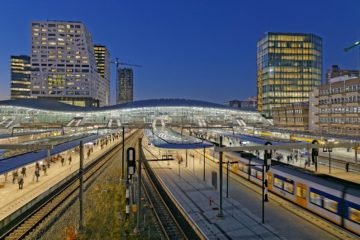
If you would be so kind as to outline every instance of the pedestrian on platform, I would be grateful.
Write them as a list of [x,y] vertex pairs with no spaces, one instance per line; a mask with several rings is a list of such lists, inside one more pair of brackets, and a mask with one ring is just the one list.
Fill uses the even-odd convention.
[[15,184],[16,179],[17,181],[18,175],[18,171],[16,170],[12,172],[13,180],[13,184]]
[[24,179],[22,175],[20,175],[18,179],[18,181],[19,189],[23,189]]
[[36,182],[38,182],[40,174],[40,170],[37,168],[36,168],[34,177],[35,175],[36,178]]
[[68,159],[69,163],[70,166],[71,164],[72,159],[71,154]]
[[48,168],[50,168],[50,162],[47,158],[46,160],[46,163]]
[[47,169],[45,165],[45,164],[42,165],[42,169],[43,171],[45,176],[47,176]]
[[62,156],[61,158],[61,163],[63,167],[64,165],[65,160]]
[[22,177],[26,177],[26,167],[22,167],[21,171]]
[[39,169],[40,171],[40,166],[39,162],[36,162],[35,167],[35,169]]
[[91,151],[90,152],[90,148],[89,150],[88,148],[87,157],[89,159]]

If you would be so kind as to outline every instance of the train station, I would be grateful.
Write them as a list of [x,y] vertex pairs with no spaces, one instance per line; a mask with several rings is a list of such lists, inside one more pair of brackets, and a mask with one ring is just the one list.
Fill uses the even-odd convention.
[[[284,133],[280,136],[275,130],[273,136],[263,136],[257,132],[271,132],[272,123],[256,112],[239,110],[234,108],[202,101],[177,99],[162,99],[135,102],[100,108],[71,106],[62,103],[37,100],[16,100],[0,101],[0,175],[0,218],[0,236],[8,239],[48,237],[50,233],[39,230],[38,223],[47,226],[48,219],[60,219],[68,217],[69,210],[79,212],[79,216],[67,219],[66,231],[75,226],[84,224],[84,213],[89,205],[89,196],[100,179],[110,179],[110,170],[118,169],[115,182],[126,191],[126,204],[122,207],[126,217],[136,218],[136,229],[145,227],[142,219],[151,219],[152,224],[160,224],[162,231],[149,230],[153,235],[180,238],[190,235],[194,239],[232,239],[245,238],[294,239],[303,228],[312,229],[303,234],[305,239],[334,239],[338,238],[355,239],[360,230],[360,174],[360,168],[357,153],[360,142],[353,139],[295,135],[290,138]],[[60,220],[51,231],[60,231]]]

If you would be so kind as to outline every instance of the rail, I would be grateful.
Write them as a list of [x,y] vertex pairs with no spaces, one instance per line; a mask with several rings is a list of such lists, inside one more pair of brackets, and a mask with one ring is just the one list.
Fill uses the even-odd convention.
[[[170,194],[168,193],[151,168],[148,162],[145,159],[144,163],[144,167],[146,171],[146,175],[151,182],[151,184],[156,190],[157,194],[161,199],[161,203],[164,203],[166,209],[177,227],[182,232],[183,238],[188,239],[205,239],[204,235],[201,232],[198,228],[191,220],[183,209],[176,204],[176,200],[172,198]],[[158,216],[158,219],[161,225],[163,230],[168,237],[168,239],[177,239],[172,232],[168,233],[166,228],[170,225],[166,222],[161,222],[161,216]],[[156,211],[155,207],[160,204],[158,202],[154,205],[154,210]],[[164,214],[164,211],[160,209],[160,214]],[[166,221],[170,221],[172,220],[166,217]],[[143,159],[146,158],[143,152]],[[158,211],[156,214],[159,215]],[[147,190],[147,188],[144,189]]]

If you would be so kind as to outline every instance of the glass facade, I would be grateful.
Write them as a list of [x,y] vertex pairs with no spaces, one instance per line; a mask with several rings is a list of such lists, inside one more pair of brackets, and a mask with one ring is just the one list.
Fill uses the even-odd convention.
[[277,107],[282,107],[290,103],[303,102],[307,102],[310,93],[314,87],[321,85],[322,73],[322,39],[314,34],[288,33],[267,33],[257,44],[257,91],[258,109],[265,117],[272,117],[272,108]]
[[21,55],[19,56],[11,56],[10,65],[11,63],[11,99],[15,99],[30,98],[30,87],[31,83],[30,80],[31,72],[30,57],[25,55]]

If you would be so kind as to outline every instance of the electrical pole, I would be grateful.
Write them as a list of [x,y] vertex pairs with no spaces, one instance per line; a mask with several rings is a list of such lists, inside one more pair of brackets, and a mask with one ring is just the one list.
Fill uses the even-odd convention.
[[138,171],[138,187],[137,191],[138,195],[137,201],[138,205],[137,218],[137,227],[136,227],[139,232],[140,232],[141,210],[141,181],[142,163],[142,138],[139,138],[138,141],[139,162]]
[[83,170],[84,152],[84,147],[82,139],[80,142],[80,148],[79,146],[80,151],[79,153],[80,155],[80,159],[79,164],[80,162],[79,171],[80,177],[79,182],[80,180],[79,199],[79,208],[80,206],[79,213],[80,211],[79,218],[79,228],[81,232],[84,226],[84,225],[83,204]]
[[124,166],[125,160],[124,161],[125,157],[125,128],[123,125],[122,130],[122,166],[121,175],[121,179],[124,179],[124,175],[125,165]]
[[[222,197],[223,191],[223,173],[222,169],[223,157],[223,153],[221,150],[219,153],[219,175],[220,181],[219,198],[219,212],[217,216],[219,217],[223,217],[222,206],[222,201],[223,195]],[[220,140],[219,147],[222,147],[222,144],[223,138],[224,137],[220,136]]]

